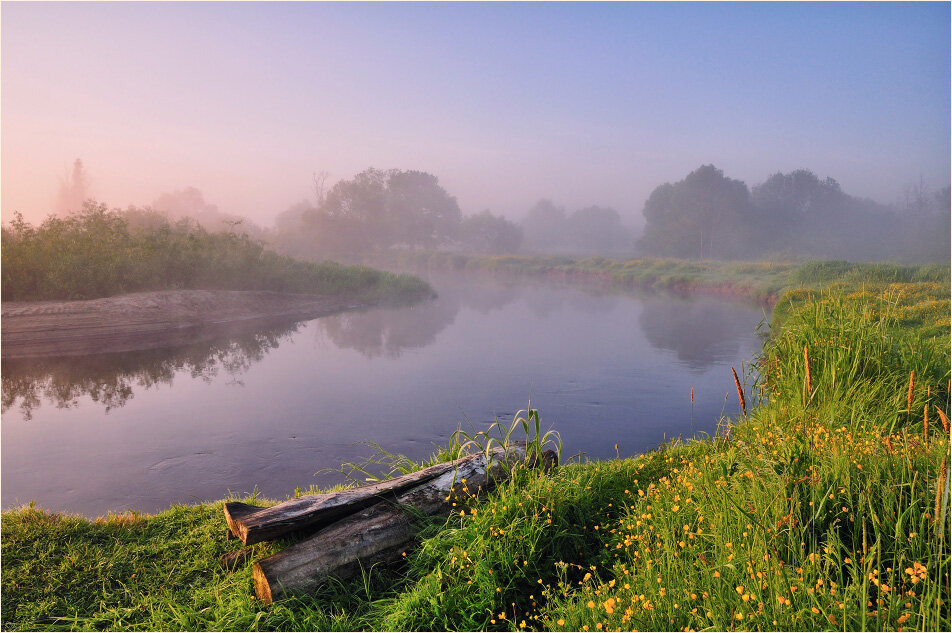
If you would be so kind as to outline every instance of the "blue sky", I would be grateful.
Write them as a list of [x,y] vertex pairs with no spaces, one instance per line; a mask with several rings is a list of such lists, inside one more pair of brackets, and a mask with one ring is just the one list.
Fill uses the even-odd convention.
[[266,224],[281,210],[308,195],[312,172],[327,170],[333,182],[369,167],[419,169],[435,173],[467,214],[487,208],[517,219],[541,196],[573,209],[592,204],[613,206],[634,223],[652,189],[710,162],[752,187],[775,172],[806,168],[838,180],[847,192],[889,203],[899,198],[904,185],[920,179],[933,189],[950,183],[950,4],[946,3],[123,3],[2,3],[0,43],[3,218],[17,208],[35,220],[46,214],[65,169],[80,156],[93,180],[92,194],[111,205],[148,204],[162,193],[194,185],[223,210],[243,214]]

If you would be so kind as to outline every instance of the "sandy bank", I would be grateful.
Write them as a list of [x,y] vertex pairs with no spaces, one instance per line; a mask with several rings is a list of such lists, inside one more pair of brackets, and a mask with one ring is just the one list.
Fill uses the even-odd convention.
[[189,290],[170,290],[136,293],[100,299],[75,301],[3,302],[0,323],[0,355],[5,358],[82,355],[160,348],[201,342],[234,331],[246,330],[271,323],[284,323],[313,318],[368,305],[359,301],[316,295],[246,291]]

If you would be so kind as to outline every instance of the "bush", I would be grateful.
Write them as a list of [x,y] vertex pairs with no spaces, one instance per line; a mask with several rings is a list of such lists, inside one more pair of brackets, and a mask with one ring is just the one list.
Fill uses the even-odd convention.
[[317,263],[303,262],[266,250],[263,244],[246,236],[232,233],[210,233],[187,220],[171,224],[166,221],[136,230],[132,229],[124,213],[94,202],[87,202],[82,211],[64,218],[49,217],[37,228],[25,222],[20,214],[2,232],[2,300],[88,299],[138,291],[169,289],[220,289],[332,294],[352,294],[411,297],[433,293],[426,283],[414,277],[383,272],[360,266],[344,266],[333,262]]

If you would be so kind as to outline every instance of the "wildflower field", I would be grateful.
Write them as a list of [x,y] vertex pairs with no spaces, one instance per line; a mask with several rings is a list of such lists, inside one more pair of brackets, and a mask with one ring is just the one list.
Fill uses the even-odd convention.
[[[484,502],[459,500],[459,514],[423,527],[421,542],[396,569],[371,568],[355,581],[329,583],[320,597],[292,598],[265,608],[254,601],[249,568],[230,573],[219,568],[218,556],[235,548],[224,540],[221,503],[173,508],[156,516],[116,515],[94,522],[27,508],[2,513],[2,624],[5,629],[120,629],[579,630],[950,630],[949,460],[950,312],[948,268],[849,266],[843,270],[809,264],[792,274],[802,277],[782,295],[755,371],[738,375],[738,396],[746,398],[747,414],[723,422],[715,437],[676,440],[638,457],[566,464],[549,473],[520,468]],[[554,440],[527,426],[530,444]],[[284,545],[256,544],[261,557]]]

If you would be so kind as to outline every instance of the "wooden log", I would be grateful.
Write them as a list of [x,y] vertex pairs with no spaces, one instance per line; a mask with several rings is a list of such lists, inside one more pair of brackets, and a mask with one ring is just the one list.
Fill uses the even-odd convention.
[[328,576],[348,578],[379,563],[397,560],[417,535],[413,519],[414,513],[426,515],[447,515],[454,511],[453,500],[487,491],[508,474],[504,465],[525,459],[524,449],[518,448],[506,452],[499,448],[492,452],[488,460],[484,454],[475,455],[456,461],[454,469],[399,496],[395,503],[384,501],[324,528],[311,537],[254,564],[252,573],[257,597],[268,604],[287,595],[313,593]]
[[238,567],[245,565],[252,557],[254,555],[253,548],[247,546],[246,548],[225,554],[221,556],[220,560],[222,567],[229,571],[233,571]]
[[327,494],[307,495],[265,508],[256,507],[233,501],[224,505],[224,513],[229,529],[246,545],[279,538],[303,530],[315,530],[377,503],[387,497],[394,499],[402,492],[433,479],[453,469],[454,461],[437,465],[393,479],[362,487]]

